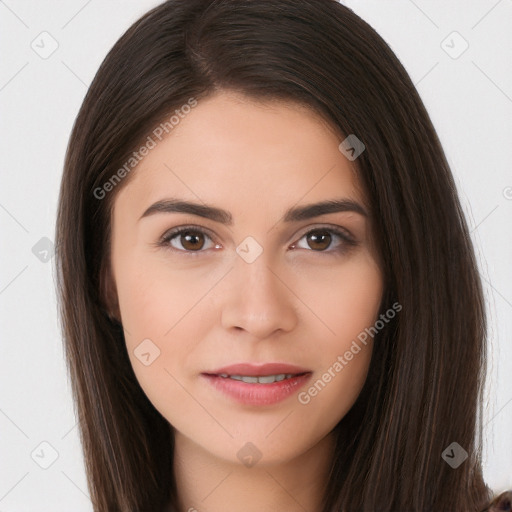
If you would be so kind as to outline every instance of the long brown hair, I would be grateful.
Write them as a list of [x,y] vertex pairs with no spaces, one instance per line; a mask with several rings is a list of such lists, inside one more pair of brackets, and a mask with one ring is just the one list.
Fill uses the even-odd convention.
[[[137,170],[126,169],[118,184],[112,178],[157,125],[194,97],[197,102],[219,90],[235,90],[255,99],[291,101],[311,107],[342,134],[355,134],[367,147],[357,160],[357,174],[369,200],[385,279],[384,312],[396,301],[404,307],[394,322],[376,335],[368,378],[356,403],[335,428],[337,443],[322,511],[481,511],[493,496],[483,480],[481,467],[482,395],[486,370],[486,316],[480,279],[468,230],[447,160],[425,107],[403,66],[380,36],[348,8],[332,0],[170,0],[151,10],[127,30],[107,55],[91,85],[76,120],[68,146],[61,187],[56,231],[58,292],[66,354],[78,416],[89,487],[95,511],[157,511],[178,500],[173,475],[173,438],[169,425],[144,394],[132,370],[125,346],[123,329],[113,313],[109,263],[111,209],[117,193]],[[469,456],[457,469],[446,462],[443,454],[455,441]]]

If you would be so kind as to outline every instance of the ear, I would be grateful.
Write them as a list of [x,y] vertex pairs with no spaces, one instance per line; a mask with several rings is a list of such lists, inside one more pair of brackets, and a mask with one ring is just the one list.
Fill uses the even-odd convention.
[[121,318],[119,304],[115,282],[112,272],[110,261],[110,258],[106,258],[106,260],[103,264],[100,271],[100,278],[99,289],[101,302],[107,316],[113,321],[121,322]]

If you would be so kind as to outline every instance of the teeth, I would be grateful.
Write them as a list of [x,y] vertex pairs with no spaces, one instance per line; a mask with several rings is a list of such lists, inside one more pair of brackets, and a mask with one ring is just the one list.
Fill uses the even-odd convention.
[[262,376],[259,377],[255,376],[245,376],[237,375],[219,374],[220,377],[225,378],[230,378],[234,380],[241,381],[247,383],[255,383],[268,384],[281,381],[293,377],[293,374],[285,374]]

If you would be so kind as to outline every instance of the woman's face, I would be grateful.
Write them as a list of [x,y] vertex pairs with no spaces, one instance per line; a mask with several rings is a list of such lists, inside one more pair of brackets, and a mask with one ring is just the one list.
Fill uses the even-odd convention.
[[[377,320],[383,289],[382,274],[372,245],[370,220],[365,214],[364,200],[351,163],[337,147],[343,141],[310,111],[287,103],[257,103],[225,91],[200,102],[166,136],[148,151],[116,198],[113,211],[112,275],[130,359],[139,383],[152,403],[174,428],[178,437],[218,458],[245,464],[260,457],[259,464],[288,461],[316,446],[352,407],[365,382],[372,351],[372,338],[363,332]],[[328,201],[340,201],[341,208],[308,207]],[[174,228],[187,228],[186,233],[172,234]]]

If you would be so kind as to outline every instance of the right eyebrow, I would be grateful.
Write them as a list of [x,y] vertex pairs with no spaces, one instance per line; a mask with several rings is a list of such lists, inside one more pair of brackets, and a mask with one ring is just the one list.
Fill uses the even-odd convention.
[[231,214],[225,210],[211,206],[188,201],[185,201],[171,198],[158,201],[145,210],[139,220],[145,217],[159,213],[187,213],[211,219],[212,220],[227,225],[232,225],[233,222]]

